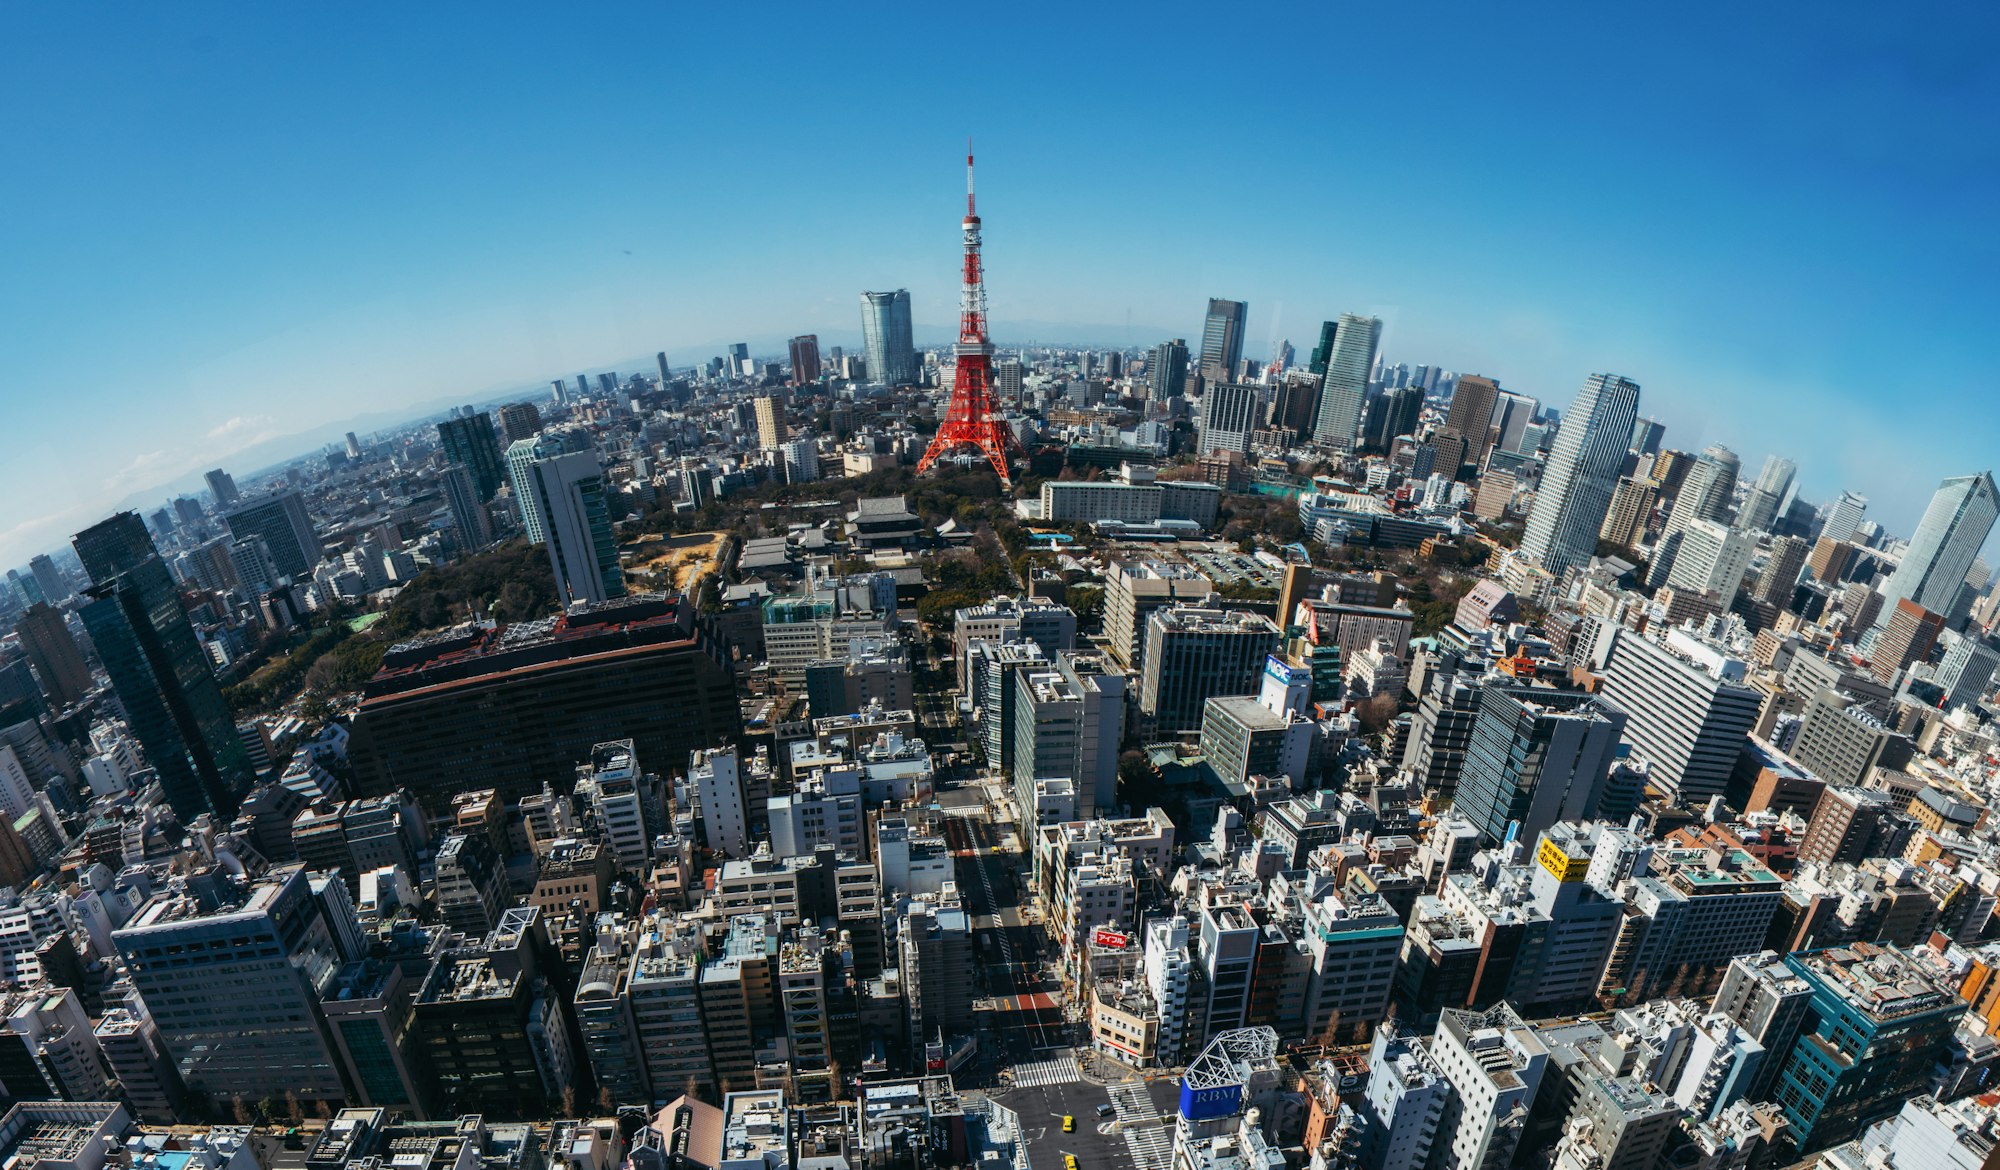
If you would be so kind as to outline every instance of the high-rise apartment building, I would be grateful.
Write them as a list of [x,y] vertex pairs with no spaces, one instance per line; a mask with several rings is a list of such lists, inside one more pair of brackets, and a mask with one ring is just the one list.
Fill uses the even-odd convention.
[[782,398],[770,395],[760,395],[754,399],[754,410],[759,446],[766,449],[777,449],[788,439],[790,434],[785,415],[785,405]]
[[224,521],[233,535],[240,539],[253,536],[261,538],[269,550],[273,564],[279,574],[298,580],[309,578],[323,555],[322,545],[305,507],[301,493],[287,488],[240,505],[224,514]]
[[126,716],[175,811],[186,819],[211,809],[224,818],[233,816],[238,800],[255,778],[209,663],[180,604],[175,586],[137,514],[126,511],[76,535],[74,545],[93,581],[78,612],[126,712]]
[[89,667],[67,626],[63,613],[43,601],[29,607],[15,627],[24,652],[51,703],[59,708],[78,702],[88,694],[93,684]]
[[1210,383],[1233,381],[1241,359],[1248,305],[1243,302],[1212,298],[1208,302],[1201,343],[1198,369],[1201,376]]
[[247,1107],[266,1099],[339,1102],[347,1095],[319,1008],[320,996],[347,958],[338,945],[340,935],[310,887],[307,871],[294,867],[266,877],[217,906],[186,889],[160,893],[111,937],[187,1087],[217,1102],[242,1101]]
[[1352,450],[1358,441],[1367,386],[1376,357],[1381,324],[1378,318],[1343,313],[1336,323],[1337,328],[1327,362],[1314,429],[1314,442],[1341,450]]
[[892,386],[916,384],[918,377],[918,369],[914,350],[910,298],[906,289],[892,292],[862,292],[861,297],[864,349],[868,375],[871,381]]
[[817,336],[813,334],[794,336],[788,344],[789,358],[793,383],[802,386],[816,383],[821,377],[821,358]]
[[1217,451],[1248,453],[1250,434],[1259,425],[1257,387],[1223,382],[1209,385],[1203,394],[1199,454],[1205,455]]
[[1611,503],[1618,471],[1625,457],[1641,390],[1634,381],[1612,374],[1592,374],[1564,415],[1522,539],[1521,549],[1553,574],[1584,564],[1592,556]]
[[482,500],[490,500],[503,482],[504,472],[500,449],[490,417],[485,411],[468,416],[443,420],[438,425],[440,443],[448,460],[466,467],[471,471]]
[[1147,373],[1150,398],[1157,403],[1185,395],[1190,355],[1185,339],[1175,339],[1161,343],[1153,348],[1148,362]]
[[507,404],[500,409],[499,418],[502,434],[507,444],[531,438],[542,430],[542,421],[539,409],[532,401]]
[[1600,539],[1627,549],[1636,548],[1645,534],[1657,499],[1659,483],[1647,477],[1620,477],[1614,490],[1606,517],[1599,531]]
[[2000,514],[2000,494],[1990,471],[1945,480],[1934,495],[1896,569],[1883,587],[1884,603],[1878,625],[1886,625],[1900,601],[1907,600],[1935,613],[1948,614],[1953,610],[1973,564]]
[[240,493],[232,477],[225,470],[218,468],[205,473],[205,480],[218,508],[225,508],[237,502],[240,498]]

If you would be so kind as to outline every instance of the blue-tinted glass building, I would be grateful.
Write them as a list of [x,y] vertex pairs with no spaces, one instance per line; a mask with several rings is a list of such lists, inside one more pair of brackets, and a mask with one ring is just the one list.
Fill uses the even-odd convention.
[[1784,957],[1784,963],[1812,989],[1808,1016],[1777,1077],[1774,1098],[1794,1127],[1800,1151],[1820,1150],[1856,1137],[1866,1125],[1897,1112],[1905,1100],[1928,1092],[1930,1076],[1966,1008],[1965,1002],[1906,953],[1894,947],[1859,943]]

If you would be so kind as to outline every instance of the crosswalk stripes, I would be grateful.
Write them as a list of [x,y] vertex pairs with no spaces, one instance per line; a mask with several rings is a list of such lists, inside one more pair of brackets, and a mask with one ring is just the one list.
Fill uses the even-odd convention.
[[1138,1167],[1164,1167],[1170,1164],[1173,1150],[1173,1140],[1171,1131],[1161,1124],[1152,1124],[1126,1129],[1123,1134],[1126,1146],[1132,1157],[1134,1165]]
[[1121,1082],[1108,1086],[1108,1091],[1124,1140],[1136,1167],[1166,1166],[1171,1156],[1173,1143],[1172,1132],[1159,1113],[1142,1082]]
[[1083,1082],[1083,1075],[1074,1054],[1066,1053],[1061,1056],[1047,1060],[1012,1066],[1013,1082],[1017,1087],[1028,1087],[1073,1084]]

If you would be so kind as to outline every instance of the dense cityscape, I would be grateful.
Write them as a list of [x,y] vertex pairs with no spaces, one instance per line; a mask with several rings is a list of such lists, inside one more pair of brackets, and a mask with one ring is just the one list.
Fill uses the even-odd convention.
[[1340,312],[1303,345],[1246,357],[1246,303],[1215,297],[1188,334],[1146,348],[1021,346],[991,339],[969,156],[956,340],[920,350],[908,291],[861,291],[859,352],[796,335],[782,354],[736,345],[702,365],[564,374],[539,394],[453,408],[264,469],[209,470],[205,490],[107,517],[7,574],[0,659],[1,1158],[17,1170],[475,1170],[919,1170],[925,1168],[1260,1170],[1736,1170],[1814,1162],[1845,1170],[1991,1165],[2000,1135],[2000,841],[1988,816],[2000,785],[2000,591],[1982,553],[2000,510],[1990,470],[1946,467],[1922,516],[1875,516],[1857,491],[1810,501],[1782,455],[1749,472],[1725,444],[1684,451],[1642,400],[1641,376],[1579,372],[1574,398],[1555,403],[1383,348],[1381,320]]

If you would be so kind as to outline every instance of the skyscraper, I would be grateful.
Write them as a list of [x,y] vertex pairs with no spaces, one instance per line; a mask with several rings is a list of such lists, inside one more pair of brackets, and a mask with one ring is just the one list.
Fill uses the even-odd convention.
[[206,473],[205,478],[208,488],[215,499],[218,507],[227,507],[238,501],[240,493],[232,477],[225,470],[217,468]]
[[1655,547],[1647,579],[1648,588],[1657,588],[1670,578],[1684,532],[1697,521],[1723,521],[1732,500],[1740,466],[1739,458],[1725,446],[1715,444],[1707,447],[1689,469],[1675,498],[1661,536]]
[[482,500],[491,500],[503,479],[504,471],[499,448],[490,417],[486,412],[479,412],[469,417],[449,419],[438,424],[440,442],[449,461],[465,466],[471,472]]
[[1883,588],[1884,602],[1877,625],[1886,625],[1898,602],[1907,599],[1924,608],[1942,614],[1950,613],[1977,555],[2000,516],[2000,496],[1990,471],[1944,480],[1930,502],[1898,566]]
[[1414,433],[1419,422],[1424,395],[1420,387],[1412,385],[1390,388],[1368,404],[1363,440],[1367,450],[1387,452],[1397,438]]
[[91,673],[60,611],[43,602],[30,607],[15,628],[25,653],[52,704],[60,708],[75,703],[87,695],[92,685]]
[[250,501],[225,514],[224,520],[232,535],[241,538],[254,535],[264,539],[279,574],[298,579],[310,577],[324,550],[298,491],[286,489]]
[[1352,450],[1357,441],[1367,383],[1375,360],[1381,324],[1378,318],[1343,313],[1338,320],[1332,348],[1328,355],[1314,431],[1314,441],[1341,450]]
[[1497,685],[1484,686],[1452,807],[1478,827],[1489,842],[1497,845],[1510,837],[1532,841],[1560,820],[1588,819],[1597,815],[1627,716],[1598,698],[1579,693],[1545,692]]
[[1791,603],[1794,590],[1807,563],[1810,546],[1798,537],[1780,536],[1773,539],[1769,556],[1756,584],[1756,599],[1779,609],[1787,609]]
[[137,514],[125,511],[76,535],[73,543],[93,582],[79,611],[136,735],[174,810],[184,819],[212,810],[226,820],[255,776],[204,653],[181,607],[171,578]]
[[1864,519],[1868,502],[1867,497],[1851,491],[1843,491],[1830,507],[1820,532],[1820,539],[1845,542],[1851,541],[1857,528]]
[[542,429],[542,420],[538,407],[529,401],[504,405],[499,412],[501,429],[507,444],[534,436]]
[[1652,419],[1643,417],[1635,420],[1629,449],[1643,456],[1657,456],[1660,452],[1665,430],[1664,424]]
[[447,464],[440,479],[461,547],[469,551],[482,548],[493,541],[492,525],[484,503],[480,500],[469,470],[459,464]]
[[1189,362],[1189,351],[1183,338],[1157,344],[1152,350],[1147,372],[1150,398],[1157,402],[1184,395]]
[[595,453],[584,451],[537,459],[529,467],[529,480],[543,520],[546,545],[555,577],[566,607],[582,603],[596,603],[626,595],[601,470]]
[[349,459],[358,461],[364,456],[355,432],[350,432],[345,433],[345,448]]
[[661,383],[663,388],[671,378],[670,369],[666,354],[662,351],[655,354]]
[[821,375],[821,362],[818,342],[815,334],[794,336],[789,343],[789,355],[793,383],[802,386],[817,382]]
[[1791,490],[1796,474],[1796,465],[1792,460],[1771,454],[1766,458],[1756,482],[1747,492],[1738,514],[1737,527],[1753,532],[1770,532],[1778,516],[1780,507]]
[[872,381],[888,385],[912,385],[918,381],[912,333],[911,305],[907,289],[890,292],[862,292],[861,299],[864,348],[868,375]]
[[1615,374],[1592,374],[1562,419],[1545,473],[1527,522],[1521,549],[1555,574],[1586,562],[1594,552],[1597,537],[1607,515],[1636,415],[1640,386]]
[[1310,353],[1308,368],[1312,374],[1323,376],[1332,351],[1338,327],[1337,323],[1333,321],[1323,322],[1318,343]]
[[[1475,375],[1464,375],[1459,378],[1443,431],[1464,440],[1462,463],[1480,466],[1489,448],[1491,424],[1500,393],[1498,385],[1490,379]],[[1456,476],[1460,470],[1456,467],[1440,467],[1437,471],[1448,476]]]
[[57,605],[69,595],[70,590],[51,558],[46,554],[37,554],[30,560],[30,571],[49,605]]
[[1208,303],[1201,344],[1198,369],[1202,377],[1211,382],[1232,381],[1242,356],[1243,332],[1247,314],[1247,305],[1243,302],[1211,298]]

